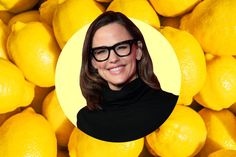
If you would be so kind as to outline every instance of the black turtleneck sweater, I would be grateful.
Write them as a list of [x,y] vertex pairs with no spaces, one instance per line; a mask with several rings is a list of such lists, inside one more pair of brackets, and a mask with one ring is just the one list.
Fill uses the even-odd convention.
[[161,90],[156,90],[151,88],[147,85],[139,78],[126,85],[119,91],[115,91],[111,90],[108,86],[104,87],[103,94],[103,100],[101,105],[102,109],[98,110],[91,111],[85,107],[80,110],[77,115],[77,127],[84,132],[89,135],[98,139],[107,141],[116,142],[121,142],[134,140],[143,137],[157,129],[168,117],[171,113],[174,108],[178,98],[178,96],[166,92]]

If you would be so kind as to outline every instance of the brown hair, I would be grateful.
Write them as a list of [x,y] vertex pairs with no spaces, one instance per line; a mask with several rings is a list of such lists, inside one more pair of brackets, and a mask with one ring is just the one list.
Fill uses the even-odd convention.
[[92,42],[95,32],[101,27],[111,23],[118,23],[125,27],[130,34],[134,39],[137,39],[142,42],[142,57],[140,61],[137,61],[137,67],[138,75],[146,84],[152,88],[156,89],[160,89],[160,86],[158,80],[153,71],[153,67],[152,62],[145,43],[144,38],[142,34],[138,28],[131,20],[121,13],[119,12],[107,11],[99,16],[93,21],[88,29],[86,34],[82,52],[82,63],[80,75],[80,85],[82,93],[85,98],[87,102],[87,107],[92,110],[100,108],[100,104],[102,99],[102,88],[108,83],[100,77],[96,69],[93,67],[91,62],[92,58],[91,50],[92,46]]

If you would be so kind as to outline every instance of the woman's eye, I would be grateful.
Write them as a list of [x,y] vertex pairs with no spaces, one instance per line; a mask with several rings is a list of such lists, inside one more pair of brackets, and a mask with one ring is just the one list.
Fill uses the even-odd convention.
[[107,52],[105,49],[100,49],[102,50],[97,50],[93,52],[97,55],[100,54],[103,54]]
[[128,47],[128,45],[127,44],[123,44],[118,46],[117,45],[116,50],[124,49],[127,49]]

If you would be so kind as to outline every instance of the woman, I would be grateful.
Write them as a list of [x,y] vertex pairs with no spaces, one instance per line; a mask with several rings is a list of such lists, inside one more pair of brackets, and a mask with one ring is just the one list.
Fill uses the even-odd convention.
[[82,62],[80,81],[80,85],[83,95],[86,99],[87,105],[78,112],[77,119],[77,127],[87,134],[96,138],[107,141],[120,142],[134,140],[142,137],[150,133],[159,127],[168,117],[172,111],[179,97],[161,90],[159,84],[158,80],[153,71],[152,62],[147,49],[143,36],[140,31],[131,20],[121,13],[117,12],[108,11],[99,16],[89,27],[85,39],[83,47]]

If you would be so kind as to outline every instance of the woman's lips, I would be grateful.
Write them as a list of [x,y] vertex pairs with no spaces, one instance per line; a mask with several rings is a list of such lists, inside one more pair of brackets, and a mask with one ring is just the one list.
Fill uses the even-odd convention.
[[120,66],[113,67],[108,69],[111,74],[118,74],[122,72],[125,66],[123,65],[118,65]]

